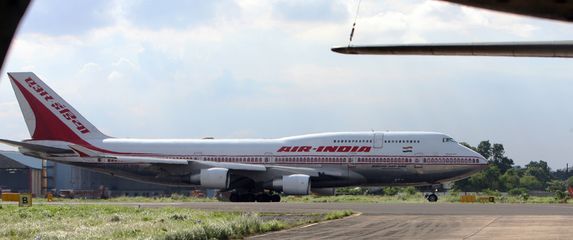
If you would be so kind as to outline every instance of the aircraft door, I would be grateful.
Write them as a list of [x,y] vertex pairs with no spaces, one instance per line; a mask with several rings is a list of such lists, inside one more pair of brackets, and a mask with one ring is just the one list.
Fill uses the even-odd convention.
[[383,146],[383,141],[384,133],[374,133],[373,144],[373,148],[382,148]]

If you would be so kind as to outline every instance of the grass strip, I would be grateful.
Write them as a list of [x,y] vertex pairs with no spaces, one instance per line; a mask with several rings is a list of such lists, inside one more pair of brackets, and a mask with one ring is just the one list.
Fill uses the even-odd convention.
[[27,208],[20,208],[14,205],[4,205],[0,210],[0,239],[145,239],[236,239],[251,235],[284,229],[309,223],[340,218],[351,215],[352,211],[336,211],[325,214],[276,214],[202,211],[185,208],[141,208],[121,206],[99,205],[37,205]]

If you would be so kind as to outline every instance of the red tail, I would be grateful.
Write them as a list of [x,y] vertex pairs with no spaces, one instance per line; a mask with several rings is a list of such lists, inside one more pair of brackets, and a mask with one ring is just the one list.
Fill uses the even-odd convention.
[[43,82],[33,73],[25,73],[8,73],[14,90],[31,136],[35,140],[57,140],[71,142],[80,144],[89,139],[101,139],[109,137],[102,133],[70,105]]

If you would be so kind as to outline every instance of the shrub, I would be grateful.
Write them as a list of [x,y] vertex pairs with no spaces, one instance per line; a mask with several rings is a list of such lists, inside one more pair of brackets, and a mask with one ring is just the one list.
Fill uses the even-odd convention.
[[569,198],[568,193],[569,192],[563,191],[555,191],[554,194],[555,200],[559,201],[561,203],[566,203]]
[[417,191],[416,189],[417,188],[409,186],[411,187],[405,187],[400,189],[400,192],[405,193],[409,195],[414,195],[418,192]]
[[487,189],[483,190],[483,192],[485,195],[494,196],[498,197],[502,195],[501,194],[499,191],[490,189]]
[[116,215],[115,215],[111,217],[110,221],[113,222],[119,222],[120,221],[120,217]]
[[519,196],[525,194],[529,193],[528,192],[527,189],[523,188],[514,188],[508,191],[509,196],[510,195],[513,196]]
[[521,199],[525,201],[528,201],[529,197],[529,194],[528,193],[524,193],[520,195]]
[[384,195],[392,196],[396,195],[399,191],[400,190],[396,187],[384,187],[383,192],[384,190]]

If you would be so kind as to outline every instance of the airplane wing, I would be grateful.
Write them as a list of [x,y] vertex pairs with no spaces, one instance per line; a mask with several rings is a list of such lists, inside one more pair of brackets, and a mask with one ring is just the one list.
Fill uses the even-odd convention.
[[186,165],[190,164],[195,165],[199,168],[211,168],[215,167],[222,168],[226,168],[230,170],[239,171],[265,172],[268,170],[272,170],[294,174],[305,174],[313,177],[317,177],[321,174],[336,176],[341,176],[342,173],[336,172],[331,172],[319,171],[313,168],[298,167],[270,165],[265,166],[258,164],[235,163],[225,162],[218,162],[201,160],[181,159],[173,159],[161,157],[149,157],[127,156],[106,156],[79,145],[68,145],[72,149],[82,157],[93,158],[100,161],[110,163],[140,163],[163,164],[177,164]]
[[517,1],[499,0],[441,0],[444,1],[469,6],[474,7],[498,11],[522,15],[569,22],[573,22],[573,2],[569,1],[557,0],[552,1],[546,0],[521,0]]
[[163,157],[131,156],[111,155],[107,155],[100,153],[79,145],[68,145],[70,149],[59,148],[29,143],[0,139],[0,142],[13,146],[19,147],[36,153],[45,154],[64,155],[77,154],[84,159],[80,162],[89,163],[105,163],[150,164],[183,165],[187,165],[191,164],[195,165],[199,168],[213,168],[211,167],[225,168],[236,171],[241,171],[264,172],[270,170],[286,173],[297,174],[305,174],[315,178],[321,175],[340,176],[344,173],[334,171],[330,172],[323,170],[319,171],[313,168],[272,165],[249,164],[243,163],[218,162],[201,160],[181,159],[175,159]]
[[68,145],[72,149],[82,157],[89,158],[94,158],[101,161],[108,163],[144,163],[167,164],[175,164],[188,165],[190,162],[194,164],[200,165],[206,167],[220,167],[235,170],[262,171],[266,171],[265,167],[261,165],[248,164],[205,161],[185,159],[174,159],[163,157],[131,156],[109,155],[103,155],[100,153],[79,145]]
[[573,57],[573,41],[547,41],[543,42],[501,42],[479,43],[452,43],[430,44],[405,44],[383,45],[366,45],[356,46],[334,47],[331,50],[338,53],[347,54],[376,55],[433,55],[456,56],[494,56],[517,57],[546,57],[569,58]]

